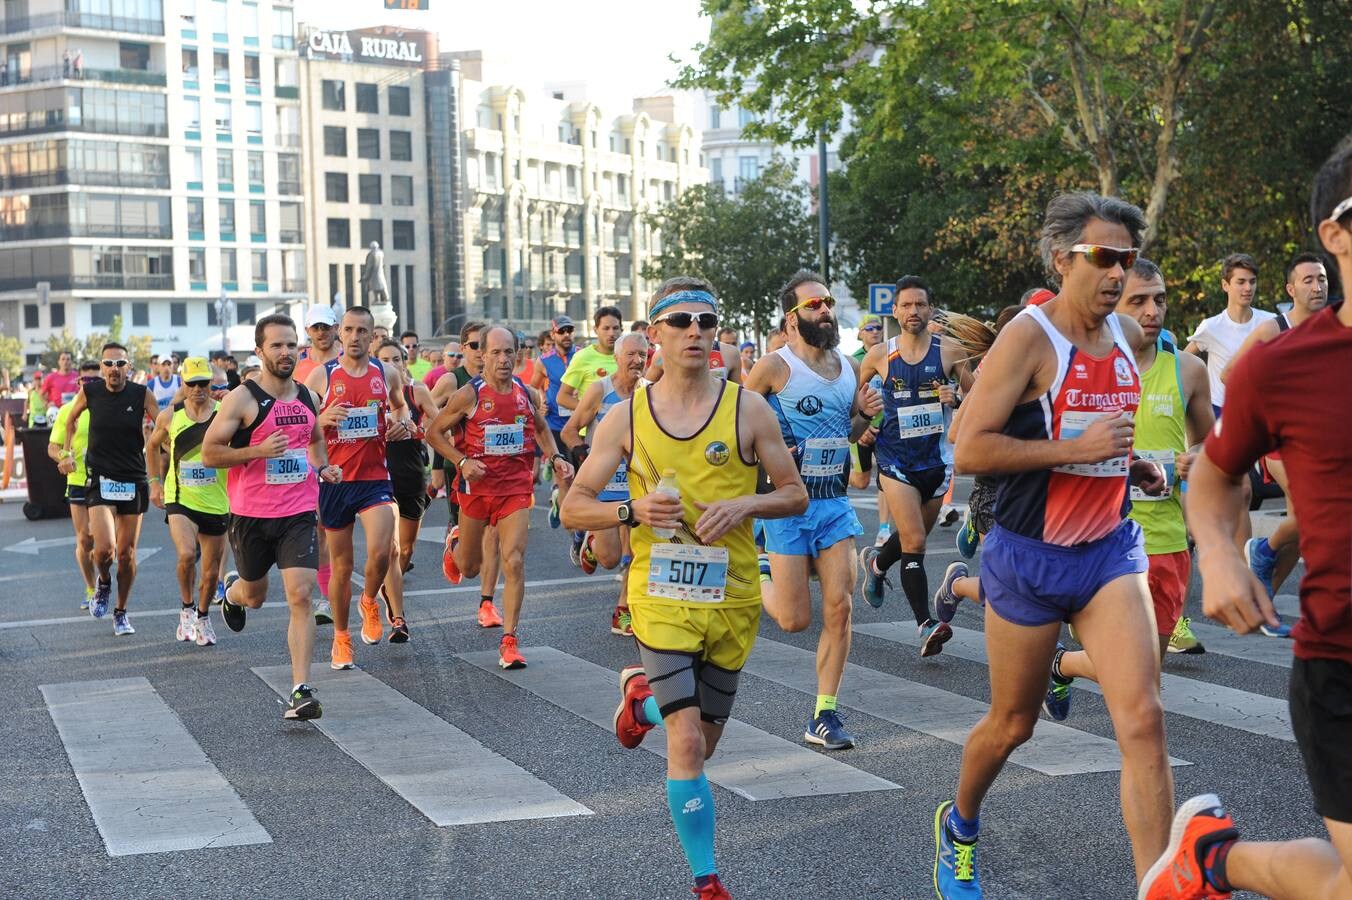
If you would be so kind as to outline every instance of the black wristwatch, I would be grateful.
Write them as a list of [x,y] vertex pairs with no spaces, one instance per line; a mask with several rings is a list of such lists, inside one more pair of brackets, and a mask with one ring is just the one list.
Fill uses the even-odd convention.
[[616,508],[617,518],[621,524],[632,528],[637,527],[640,523],[634,514],[631,504],[627,502],[622,502]]

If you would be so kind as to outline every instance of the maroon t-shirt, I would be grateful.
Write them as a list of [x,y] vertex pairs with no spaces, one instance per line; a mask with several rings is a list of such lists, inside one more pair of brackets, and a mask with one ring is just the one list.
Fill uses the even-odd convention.
[[1235,364],[1227,380],[1225,413],[1204,445],[1209,460],[1234,477],[1244,474],[1261,455],[1280,449],[1290,483],[1290,500],[1301,524],[1299,547],[1307,569],[1300,586],[1302,618],[1294,630],[1296,656],[1304,659],[1333,658],[1352,663],[1352,388],[1352,330],[1336,318],[1342,303],[1322,310],[1301,325],[1253,348]]

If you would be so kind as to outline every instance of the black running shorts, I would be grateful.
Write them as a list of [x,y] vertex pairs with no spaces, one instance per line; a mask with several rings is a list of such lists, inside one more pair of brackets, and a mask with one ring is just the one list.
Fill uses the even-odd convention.
[[226,534],[229,521],[229,514],[213,514],[198,511],[177,503],[167,503],[165,507],[166,515],[165,520],[167,524],[169,516],[176,515],[184,516],[195,525],[201,535],[212,537],[218,537]]
[[[88,507],[101,506],[112,506],[117,516],[136,516],[143,515],[149,507],[149,488],[146,482],[131,483],[131,499],[104,498],[102,490],[104,479],[91,473],[85,488],[85,502]],[[117,485],[120,493],[126,492],[127,483]]]
[[281,518],[266,518],[232,515],[228,533],[236,564],[236,569],[245,581],[257,581],[263,578],[274,565],[279,569],[294,568],[318,569],[318,545],[316,537],[316,513],[312,511]]
[[1339,659],[1297,659],[1293,660],[1290,680],[1289,705],[1293,730],[1304,761],[1317,812],[1322,817],[1343,823],[1352,823],[1352,766],[1349,762],[1348,748],[1352,746],[1352,665]]

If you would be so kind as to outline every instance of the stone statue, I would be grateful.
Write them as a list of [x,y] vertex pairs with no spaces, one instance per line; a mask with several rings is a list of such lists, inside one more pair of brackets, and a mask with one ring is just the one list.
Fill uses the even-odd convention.
[[369,246],[369,250],[362,268],[361,281],[363,298],[369,298],[371,294],[375,295],[374,302],[366,304],[370,306],[389,304],[388,286],[384,263],[384,255],[377,241],[372,241]]

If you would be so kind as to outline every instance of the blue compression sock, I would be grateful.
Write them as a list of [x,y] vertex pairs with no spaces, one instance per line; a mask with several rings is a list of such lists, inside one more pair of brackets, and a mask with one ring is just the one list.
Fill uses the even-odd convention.
[[977,837],[979,828],[979,814],[971,820],[964,819],[958,811],[955,802],[950,808],[948,826],[954,836],[965,841],[972,841]]
[[667,779],[667,789],[670,813],[678,836],[692,873],[695,878],[716,873],[714,858],[714,830],[715,818],[714,801],[707,778],[703,773],[698,778],[687,780]]
[[659,708],[654,696],[650,695],[642,702],[641,718],[645,723],[660,726],[664,723]]

